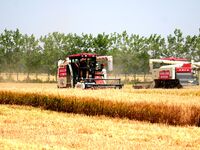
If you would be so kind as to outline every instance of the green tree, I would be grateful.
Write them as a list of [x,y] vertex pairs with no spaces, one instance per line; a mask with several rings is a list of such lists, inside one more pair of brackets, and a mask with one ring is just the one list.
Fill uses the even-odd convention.
[[175,35],[171,35],[171,33],[168,37],[167,35],[167,47],[164,52],[164,53],[166,56],[177,57],[186,57],[184,56],[186,52],[187,53],[184,48],[184,41],[185,43],[183,35],[180,29],[175,29],[174,34]]
[[110,42],[109,35],[107,35],[104,33],[102,34],[98,34],[97,37],[94,37],[93,42],[94,48],[94,52],[101,55],[106,55],[108,51]]
[[7,30],[5,29],[3,33],[1,35],[1,44],[0,42],[1,48],[2,53],[3,51],[4,59],[5,71],[8,71],[10,73],[9,78],[11,77],[11,73],[13,72],[17,72],[17,81],[18,79],[18,74],[21,70],[22,62],[22,55],[23,41],[23,37],[21,33],[20,33],[18,29],[15,30],[17,31]]
[[197,36],[196,37],[194,44],[194,49],[193,47],[194,53],[193,59],[196,61],[200,61],[200,28],[199,31],[199,35]]
[[27,70],[25,70],[27,73],[27,80],[29,80],[29,74],[32,73],[36,73],[36,80],[37,78],[37,74],[39,73],[41,66],[42,55],[41,52],[41,47],[39,45],[39,40],[38,40],[33,36],[35,35],[27,36],[29,35],[25,35],[24,38],[24,49],[23,53],[25,69]]
[[66,42],[64,40],[66,35],[56,32],[53,33],[48,35],[40,38],[40,42],[41,41],[43,45],[42,62],[43,67],[44,65],[44,69],[48,74],[48,80],[50,79],[50,75],[56,75],[57,63],[59,59],[61,59],[65,58],[66,50]]
[[146,74],[148,70],[148,61],[149,57],[148,52],[148,48],[146,42],[146,38],[142,37],[141,37],[138,35],[133,35],[129,36],[126,31],[125,31],[120,34],[115,34],[117,33],[112,34],[110,40],[111,38],[111,49],[109,52],[109,54],[113,55],[114,59],[114,64],[116,69],[118,73],[126,73],[124,74],[132,73],[136,75],[138,73],[144,73]]
[[64,41],[62,41],[66,44],[64,46],[64,50],[65,58],[67,55],[76,54],[74,53],[79,53],[83,50],[81,50],[83,46],[83,42],[81,37],[76,34],[72,34],[70,33],[65,36],[63,38]]
[[2,38],[0,35],[0,75],[2,71],[3,73],[4,69],[5,61],[5,56],[4,58],[5,53],[4,49],[2,45]]
[[160,58],[161,56],[165,56],[165,53],[163,53],[166,49],[165,39],[161,37],[161,35],[154,34],[152,35],[148,38],[146,39],[146,43],[148,47],[148,52],[150,55],[150,57],[156,59],[156,58]]

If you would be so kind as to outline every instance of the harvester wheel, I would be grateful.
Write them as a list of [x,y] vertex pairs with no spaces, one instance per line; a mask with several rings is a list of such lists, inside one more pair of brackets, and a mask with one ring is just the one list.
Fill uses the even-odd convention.
[[179,89],[184,87],[180,84],[178,84],[177,87]]

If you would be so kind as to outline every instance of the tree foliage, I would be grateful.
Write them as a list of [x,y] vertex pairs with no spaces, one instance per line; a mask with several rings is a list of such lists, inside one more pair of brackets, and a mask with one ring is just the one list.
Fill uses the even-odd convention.
[[100,55],[112,55],[114,59],[114,69],[116,73],[144,73],[144,74],[148,73],[148,61],[150,58],[173,57],[182,57],[191,60],[200,61],[200,32],[196,35],[188,35],[184,36],[180,29],[175,29],[173,34],[169,35],[165,38],[157,34],[153,34],[148,37],[146,37],[134,34],[129,35],[126,31],[119,33],[114,32],[110,34],[100,33],[95,36],[91,34],[83,34],[79,35],[71,33],[67,34],[55,32],[37,38],[33,35],[29,35],[20,33],[19,29],[14,30],[9,30],[5,29],[0,35],[0,72],[23,72],[28,74],[31,73],[47,73],[52,75],[56,75],[57,63],[58,59],[65,59],[67,55],[83,52],[96,53]]

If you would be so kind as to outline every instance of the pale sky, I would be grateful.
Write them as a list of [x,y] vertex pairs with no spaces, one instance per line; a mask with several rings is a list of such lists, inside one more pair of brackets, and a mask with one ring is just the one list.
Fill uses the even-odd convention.
[[17,27],[22,33],[33,34],[38,37],[56,31],[67,34],[70,33],[75,33],[79,34],[84,33],[90,33],[95,35],[104,32],[107,34],[115,32],[120,33],[125,30],[130,34],[138,34],[144,36],[148,36],[155,33],[164,36],[172,34],[175,28],[179,28],[186,35],[194,35],[199,33],[200,23],[200,0],[0,0],[0,33],[2,33],[5,28],[9,30],[15,30]]

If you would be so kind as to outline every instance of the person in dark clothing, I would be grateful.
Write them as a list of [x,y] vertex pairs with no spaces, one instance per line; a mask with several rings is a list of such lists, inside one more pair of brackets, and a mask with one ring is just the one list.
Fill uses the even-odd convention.
[[86,60],[82,58],[80,61],[80,77],[82,78],[86,78],[87,74],[86,76],[87,72],[87,64]]
[[89,75],[91,75],[91,78],[95,78],[95,62],[90,62],[89,67],[90,65],[89,71]]

